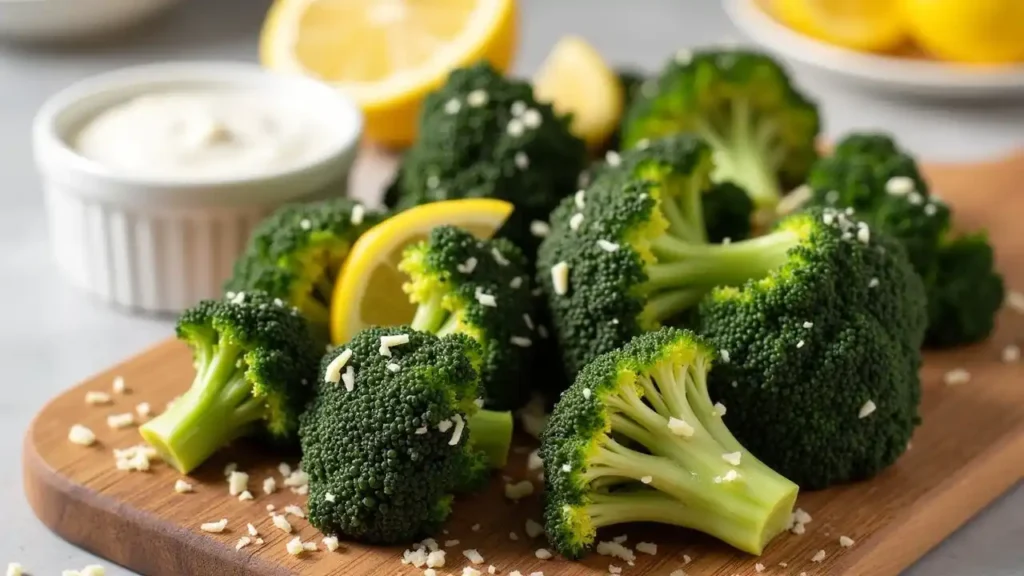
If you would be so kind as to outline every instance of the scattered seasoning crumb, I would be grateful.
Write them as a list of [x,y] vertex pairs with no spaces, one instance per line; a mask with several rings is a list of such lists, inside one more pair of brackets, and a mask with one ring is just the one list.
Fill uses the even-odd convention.
[[847,548],[851,547],[855,544],[854,540],[844,535],[839,537],[839,542],[842,548]]
[[193,485],[186,481],[182,479],[177,479],[174,485],[174,491],[179,494],[189,493],[193,492]]
[[365,212],[365,207],[361,204],[356,204],[352,209],[350,217],[350,223],[357,226],[362,224],[364,220]]
[[283,510],[285,515],[291,515],[300,518],[305,518],[306,516],[303,510],[299,506],[295,505],[287,505]]
[[738,451],[737,452],[727,453],[722,454],[722,459],[733,466],[739,466],[741,462],[742,453]]
[[463,550],[462,554],[471,562],[478,565],[483,563],[484,559],[482,555],[475,549],[467,549]]
[[333,552],[339,549],[340,546],[338,537],[333,536],[326,536],[321,540],[325,547],[329,552]]
[[118,376],[113,379],[112,385],[112,389],[114,393],[121,394],[126,394],[127,390],[124,378],[122,376]]
[[670,417],[668,421],[667,425],[671,432],[676,435],[688,438],[693,436],[695,432],[694,428],[682,419],[678,419],[674,417]]
[[755,570],[757,573],[761,573],[765,571],[766,567],[761,563],[756,563],[755,566]]
[[873,401],[869,399],[869,400],[864,403],[859,410],[858,414],[858,418],[862,419],[867,417],[876,411],[877,407]]
[[326,383],[331,383],[336,384],[340,382],[341,378],[342,370],[353,355],[352,349],[347,348],[329,362],[326,368],[324,379]]
[[590,389],[589,388],[585,388],[582,390],[582,394],[585,399],[589,399],[591,397],[592,393]]
[[946,385],[951,386],[965,384],[969,383],[971,380],[971,374],[967,370],[960,368],[959,368],[948,371],[944,376],[944,381]]
[[248,489],[247,488],[249,476],[246,472],[240,472],[236,470],[231,472],[228,478],[229,488],[229,494],[232,496],[237,496]]
[[528,480],[523,480],[516,483],[506,483],[504,491],[505,497],[511,500],[518,500],[531,495],[534,493],[534,486],[532,482]]
[[532,341],[530,338],[519,336],[514,336],[510,338],[510,343],[518,347],[527,348],[532,346]]
[[255,498],[249,490],[244,490],[238,497],[238,501],[250,501]]
[[624,534],[621,535],[613,537],[612,541],[617,544],[621,544],[627,541],[628,539],[628,535]]
[[643,542],[638,542],[635,548],[639,552],[641,552],[652,556],[657,554],[657,546],[655,543]]
[[584,215],[581,213],[576,213],[569,219],[569,226],[572,231],[578,231],[582,224],[584,220]]
[[819,563],[825,559],[827,555],[825,551],[821,549],[814,554],[811,559],[812,562]]
[[488,574],[489,574],[493,575],[497,573],[497,568],[493,565],[489,565],[487,570]]
[[457,546],[460,544],[460,540],[456,539],[451,539],[453,540],[446,540],[444,544],[445,547],[452,547]]
[[203,523],[200,527],[201,530],[205,532],[216,533],[221,533],[226,529],[228,521],[227,519],[222,519],[216,522]]
[[597,545],[594,550],[600,555],[618,558],[626,562],[631,564],[635,561],[636,557],[633,551],[621,544],[616,542],[606,541],[601,541]]
[[713,407],[714,410],[713,415],[719,416],[723,416],[727,414],[726,406],[720,402],[716,402]]
[[240,550],[245,547],[251,544],[252,542],[251,538],[247,536],[242,536],[237,542],[235,546],[235,551]]
[[296,537],[286,543],[286,551],[291,555],[296,556],[300,555],[305,551],[305,547],[299,537]]
[[112,403],[112,399],[109,393],[99,391],[88,391],[85,395],[85,403],[91,405],[104,405]]
[[609,574],[621,574],[622,568],[616,565],[612,564],[608,565],[608,570]]
[[1020,314],[1024,314],[1024,293],[1012,290],[1007,292],[1005,299],[1005,302],[1008,307]]
[[518,541],[519,538],[516,532],[510,532],[509,535],[509,539],[512,541]]
[[107,426],[113,429],[121,429],[129,427],[135,424],[135,419],[133,414],[129,412],[130,413],[117,414],[111,415],[107,417]]
[[142,418],[148,418],[152,413],[151,405],[147,402],[141,402],[136,407],[136,413]]
[[272,504],[267,504],[266,506],[266,510],[269,512],[273,512],[275,510],[275,506]]
[[547,237],[550,233],[550,227],[547,222],[540,220],[533,220],[530,225],[530,232],[535,237],[542,238]]
[[525,523],[525,532],[529,538],[536,538],[543,534],[544,530],[543,526],[539,523],[532,519],[527,519]]
[[432,550],[426,557],[425,562],[428,567],[433,568],[444,567],[446,562],[446,552],[443,550]]
[[259,535],[258,531],[255,526],[251,523],[247,523],[247,530],[250,536],[251,536],[255,537]]
[[273,525],[286,533],[291,533],[293,529],[290,523],[284,515],[276,514],[272,514],[272,521]]
[[692,560],[692,558],[688,555],[684,554],[683,556],[684,564],[685,565],[689,564]]
[[268,477],[264,479],[262,487],[264,493],[268,495],[272,494],[276,491],[277,487],[276,479],[273,477]]
[[552,558],[552,553],[548,550],[544,548],[540,548],[535,551],[535,556],[539,559],[544,560],[548,560]]
[[1004,363],[1015,363],[1019,361],[1021,356],[1021,349],[1015,344],[1009,344],[1004,347],[1001,354],[1001,358]]
[[69,429],[68,437],[69,441],[75,444],[83,446],[92,446],[96,441],[96,437],[92,430],[82,425],[76,424]]
[[868,284],[869,289],[870,288],[874,288],[878,287],[880,283],[878,278],[876,277],[872,277],[874,278],[871,278]]
[[554,290],[557,295],[564,295],[568,293],[569,273],[569,267],[567,262],[562,261],[554,265],[551,269],[551,273]]
[[653,480],[653,476],[648,475],[641,477],[640,480],[643,484],[649,484],[654,481]]

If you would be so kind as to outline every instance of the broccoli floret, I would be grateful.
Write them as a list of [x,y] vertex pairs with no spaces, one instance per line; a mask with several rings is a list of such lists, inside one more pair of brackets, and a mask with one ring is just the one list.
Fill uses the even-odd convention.
[[525,258],[518,248],[506,239],[478,240],[468,232],[454,227],[442,226],[432,230],[427,239],[406,249],[398,268],[409,277],[403,288],[417,309],[410,325],[415,329],[440,335],[463,333],[478,342],[482,350],[481,378],[484,399],[488,408],[506,410],[517,408],[523,403],[529,390],[527,372],[534,343],[537,339],[536,325],[532,317],[531,283]]
[[1005,290],[1002,276],[996,272],[994,265],[994,253],[984,233],[974,233],[957,237],[947,236],[940,244],[934,272],[928,279],[928,296],[929,324],[925,342],[928,347],[943,348],[977,342],[987,338],[994,328],[996,315],[1004,300]]
[[560,199],[576,190],[577,179],[586,162],[585,143],[570,132],[568,118],[556,115],[551,106],[535,100],[531,86],[523,81],[504,77],[488,64],[482,63],[453,71],[444,85],[426,98],[420,119],[419,138],[405,154],[396,183],[398,190],[389,194],[398,209],[440,200],[483,197],[501,199],[514,204],[515,210],[501,232],[532,256],[540,240],[529,233],[533,220],[544,221]]
[[552,545],[569,558],[579,557],[592,545],[598,528],[628,522],[654,522],[682,526],[710,534],[747,553],[760,554],[767,543],[788,526],[798,490],[796,485],[760,462],[733,437],[709,395],[707,375],[715,360],[715,352],[705,341],[688,331],[666,328],[637,337],[620,349],[600,356],[585,368],[558,402],[542,437],[541,453],[545,471],[546,494],[545,511],[546,530]]
[[743,189],[730,182],[723,182],[714,185],[702,195],[703,217],[708,241],[714,243],[745,240],[751,236],[753,219],[755,211],[753,203]]
[[[337,534],[372,543],[406,543],[435,533],[451,512],[454,493],[481,487],[493,465],[503,465],[511,442],[512,414],[478,411],[475,402],[479,395],[479,346],[468,337],[456,334],[441,338],[406,327],[369,328],[323,358],[316,386],[317,394],[301,421],[302,468],[309,476],[309,522],[324,533]],[[408,337],[408,342],[391,345],[388,357],[381,354],[382,337]]]
[[298,308],[308,322],[315,338],[324,345],[329,341],[329,311],[335,280],[351,246],[363,232],[383,219],[384,215],[348,199],[335,199],[315,203],[287,205],[281,208],[262,222],[253,233],[242,256],[236,261],[233,275],[224,288],[231,291],[261,290]]
[[875,230],[881,230],[902,244],[915,270],[924,279],[929,305],[929,325],[925,340],[925,346],[940,348],[975,342],[987,338],[994,326],[994,317],[1000,306],[1003,290],[1002,279],[994,269],[992,250],[982,233],[959,237],[951,231],[951,211],[945,203],[931,194],[913,158],[899,148],[891,136],[881,133],[854,133],[844,138],[837,146],[834,155],[818,160],[809,177],[810,195],[809,204],[839,207],[852,209]]
[[716,168],[713,177],[716,182],[731,181],[745,189],[759,208],[773,208],[785,192],[804,182],[811,165],[816,158],[815,141],[821,127],[816,104],[796,89],[781,66],[766,54],[743,50],[706,50],[696,52],[682,51],[666,65],[658,78],[656,87],[635,102],[627,112],[623,125],[623,146],[632,148],[645,140],[682,132],[699,134],[714,148]]
[[196,373],[192,385],[169,409],[140,427],[141,436],[157,450],[162,459],[182,473],[188,473],[229,442],[245,436],[260,436],[277,445],[295,444],[299,418],[312,389],[307,380],[313,376],[322,349],[312,340],[305,322],[296,309],[262,291],[228,293],[224,300],[206,300],[185,311],[177,321],[177,337],[191,347]]

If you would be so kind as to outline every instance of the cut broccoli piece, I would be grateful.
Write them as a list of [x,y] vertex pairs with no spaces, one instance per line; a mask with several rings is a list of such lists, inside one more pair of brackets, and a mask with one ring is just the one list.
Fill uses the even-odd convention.
[[714,150],[716,168],[713,177],[716,182],[731,181],[745,189],[759,208],[773,208],[787,191],[804,182],[811,165],[816,158],[815,141],[821,127],[817,106],[806,96],[797,90],[779,63],[763,53],[740,50],[705,50],[694,52],[681,52],[665,66],[650,94],[636,100],[627,112],[623,125],[623,147],[633,147],[646,140],[677,133],[696,133],[709,142]]
[[299,418],[312,389],[307,381],[315,372],[321,349],[311,338],[306,323],[295,309],[261,291],[228,293],[224,300],[205,300],[183,313],[177,323],[177,337],[191,347],[196,371],[192,385],[168,410],[147,422],[140,429],[141,436],[157,450],[162,459],[184,474],[193,470],[218,450],[235,439],[254,435],[279,445],[295,444]]
[[516,208],[501,232],[531,256],[540,240],[530,233],[530,222],[546,219],[559,200],[575,191],[578,177],[586,162],[586,149],[583,141],[570,133],[568,118],[557,116],[549,104],[536,102],[531,85],[523,81],[504,77],[487,63],[453,71],[445,84],[426,98],[420,120],[419,138],[404,156],[395,190],[388,194],[397,209],[435,201],[463,198],[495,198],[511,202]]
[[363,232],[383,219],[384,215],[348,199],[335,199],[316,203],[287,205],[278,210],[261,223],[253,233],[243,254],[235,264],[234,273],[224,288],[229,291],[261,290],[298,308],[309,323],[315,338],[324,345],[329,341],[329,311],[335,281],[351,246]]
[[[486,481],[492,465],[503,466],[511,442],[512,414],[477,410],[480,353],[478,345],[466,336],[457,334],[441,338],[406,327],[369,328],[323,358],[314,401],[302,418],[300,433],[303,454],[302,468],[309,476],[309,522],[325,534],[341,534],[363,541],[382,544],[408,542],[436,533],[451,511],[454,494],[480,488]],[[390,348],[388,357],[380,353],[383,338],[405,335],[409,341]]]
[[941,348],[961,345],[981,341],[988,337],[994,329],[996,316],[1003,303],[1005,292],[1002,276],[995,271],[993,251],[984,233],[975,233],[956,237],[947,236],[940,244],[934,272],[928,279],[928,296],[929,324],[925,342],[928,347]]
[[546,529],[552,545],[569,558],[580,557],[594,542],[597,528],[628,522],[655,522],[682,526],[710,534],[743,551],[759,555],[770,540],[788,527],[798,487],[760,462],[733,437],[708,393],[707,375],[715,359],[714,349],[690,332],[667,328],[637,337],[621,349],[600,356],[587,366],[557,404],[543,435],[541,453],[545,471],[546,495],[545,511]]

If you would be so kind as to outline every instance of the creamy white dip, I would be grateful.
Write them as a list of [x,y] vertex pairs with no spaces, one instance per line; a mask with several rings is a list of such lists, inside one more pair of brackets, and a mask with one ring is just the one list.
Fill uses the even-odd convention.
[[140,177],[183,180],[241,178],[290,171],[326,154],[337,141],[329,131],[329,122],[317,122],[299,102],[288,101],[277,96],[227,88],[149,94],[114,106],[97,115],[74,137],[72,145],[81,155],[102,165],[114,172]]

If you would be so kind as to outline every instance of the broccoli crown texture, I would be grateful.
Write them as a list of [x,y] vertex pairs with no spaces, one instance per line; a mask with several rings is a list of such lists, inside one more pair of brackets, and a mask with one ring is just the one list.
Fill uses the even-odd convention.
[[388,195],[399,209],[429,202],[462,198],[495,198],[511,202],[516,209],[501,232],[532,255],[539,240],[529,233],[530,223],[535,220],[545,220],[558,201],[575,190],[577,179],[586,162],[585,143],[570,132],[568,118],[557,115],[549,104],[536,102],[531,86],[523,81],[504,77],[488,64],[482,63],[453,71],[445,85],[426,97],[420,119],[419,138],[405,154],[396,183],[397,189]]
[[226,444],[239,437],[257,435],[277,444],[295,443],[299,418],[312,389],[307,380],[314,375],[321,348],[312,340],[305,322],[296,309],[262,291],[228,293],[224,300],[206,300],[185,311],[178,320],[176,335],[192,349],[196,371],[192,387],[166,411],[139,428],[142,435],[160,454],[163,459],[183,473],[189,472]]
[[666,328],[639,336],[621,348],[598,357],[582,371],[557,404],[542,437],[541,455],[544,463],[546,488],[545,521],[549,539],[559,551],[570,558],[580,557],[593,543],[597,528],[628,522],[659,522],[703,531],[747,552],[759,555],[768,541],[787,527],[798,490],[796,485],[761,463],[735,439],[723,422],[722,412],[709,397],[707,375],[716,357],[709,344],[688,331]]
[[943,201],[931,194],[912,157],[900,150],[891,137],[881,133],[854,133],[840,141],[833,155],[819,160],[811,171],[808,182],[811,189],[811,205],[824,205],[851,209],[874,230],[879,230],[891,236],[901,244],[916,272],[923,278],[929,302],[929,322],[924,345],[932,347],[946,347],[980,341],[991,333],[1003,293],[1002,277],[994,270],[994,258],[984,234],[974,234],[958,237],[951,229],[951,210]]
[[745,189],[759,207],[772,208],[785,192],[802,183],[816,157],[815,140],[821,127],[817,106],[794,87],[785,71],[774,59],[762,53],[743,50],[705,50],[693,52],[682,51],[669,61],[650,90],[642,90],[627,112],[623,125],[623,148],[633,147],[645,140],[677,133],[697,133],[709,142],[715,152],[715,182],[732,181]]
[[262,222],[253,233],[243,254],[235,263],[234,274],[224,288],[229,291],[261,290],[298,308],[309,323],[315,337],[325,344],[329,339],[329,311],[335,280],[351,246],[365,230],[382,220],[385,215],[365,208],[350,199],[334,199],[315,203],[286,205]]
[[[441,338],[405,327],[369,328],[322,358],[315,398],[303,416],[299,434],[303,453],[302,468],[309,476],[309,521],[324,533],[335,533],[371,543],[409,542],[435,533],[451,511],[454,493],[483,485],[489,472],[489,454],[507,452],[511,437],[511,415],[478,411],[475,402],[478,396],[479,346],[463,334]],[[408,338],[407,342],[392,345],[387,356],[381,354],[382,337]],[[478,414],[483,414],[483,426],[476,426]]]
[[531,315],[533,302],[527,264],[521,251],[507,239],[478,240],[468,232],[451,226],[442,226],[432,230],[427,239],[406,249],[398,268],[409,276],[404,288],[417,309],[411,324],[414,329],[444,335],[454,333],[464,333],[479,343],[482,349],[481,375],[484,399],[488,408],[506,410],[517,408],[523,403],[529,390],[527,372],[534,343],[537,339],[536,326]]
[[950,347],[979,341],[987,338],[994,328],[996,315],[1002,306],[1005,295],[1003,278],[995,269],[993,251],[984,233],[974,233],[956,237],[947,237],[941,242],[933,275],[929,277],[928,294],[929,324],[926,336],[926,345],[937,348]]
[[808,490],[822,488],[841,482],[869,478],[896,460],[904,451],[918,421],[920,348],[926,324],[926,308],[923,285],[897,242],[839,211],[827,209],[798,214],[783,221],[783,228],[802,228],[805,240],[790,251],[787,263],[763,278],[735,287],[717,287],[699,308],[700,332],[715,344],[722,360],[710,376],[712,395],[730,409],[725,419],[739,440],[764,462]]

